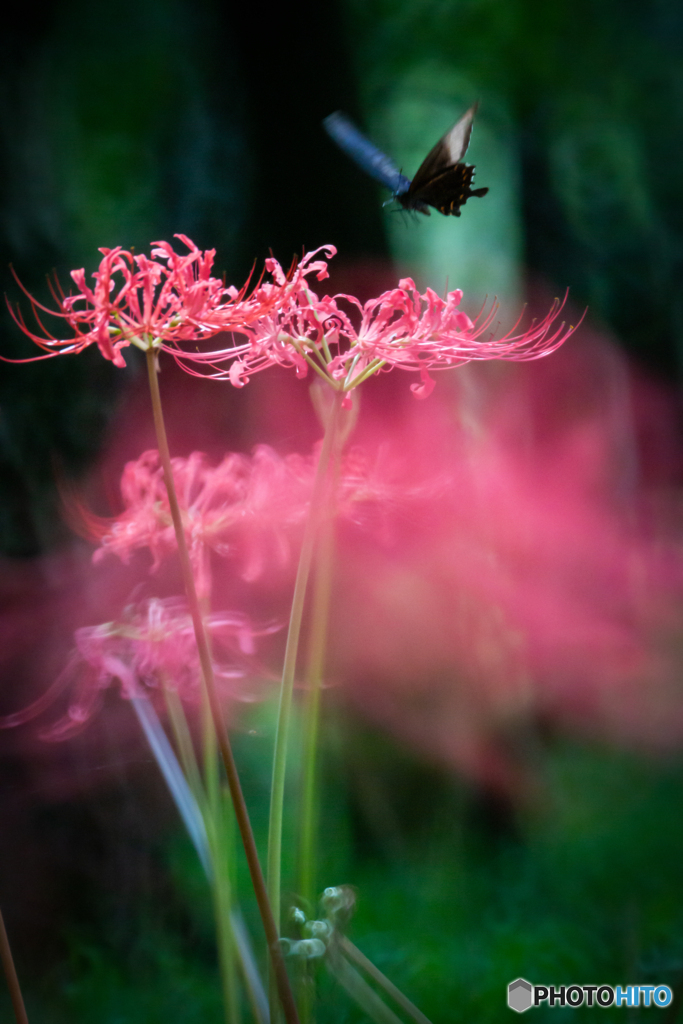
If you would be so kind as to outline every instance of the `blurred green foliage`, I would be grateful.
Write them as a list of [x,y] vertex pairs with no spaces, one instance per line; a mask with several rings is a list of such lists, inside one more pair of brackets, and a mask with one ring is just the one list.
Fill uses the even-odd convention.
[[[548,745],[539,762],[537,795],[525,808],[498,809],[477,790],[418,765],[408,754],[353,724],[354,738],[337,736],[325,763],[333,785],[323,813],[324,884],[353,883],[358,893],[357,911],[348,930],[351,938],[437,1024],[507,1019],[506,986],[520,974],[535,983],[679,984],[683,975],[683,817],[683,768],[680,763],[657,764],[626,754],[558,740]],[[218,977],[213,948],[211,908],[201,871],[189,843],[180,834],[159,843],[156,866],[169,895],[166,902],[137,906],[127,931],[109,927],[105,913],[97,930],[72,928],[69,957],[40,980],[29,979],[27,998],[31,1019],[49,1024],[166,1024],[221,1020]],[[354,751],[373,749],[374,772],[364,781],[383,795],[388,833],[378,839],[353,769]],[[366,1020],[325,972],[320,970],[320,1024],[359,1024]],[[536,1010],[535,1020],[591,1019],[594,1010]],[[239,745],[246,779],[261,757],[244,736]],[[244,903],[255,937],[259,926],[250,904],[243,870]],[[250,801],[262,790],[258,808],[265,813],[265,786],[252,777]],[[419,803],[401,796],[401,786],[417,786],[422,794]],[[624,1010],[601,1010],[604,1019],[624,1019]]]
[[[683,65],[679,59],[683,35],[683,8],[673,0],[648,0],[644,3],[584,0],[539,4],[533,0],[500,3],[495,0],[378,0],[346,0],[357,72],[367,116],[390,106],[397,87],[431,65],[433,80],[415,91],[452,93],[454,118],[462,105],[462,83],[469,84],[469,101],[480,98],[482,122],[490,110],[495,124],[502,111],[513,127],[519,175],[524,268],[557,289],[571,288],[572,302],[589,304],[591,317],[601,319],[640,360],[660,372],[680,374],[683,351],[683,187],[678,169],[683,147]],[[479,164],[479,183],[487,168]],[[459,88],[447,80],[456,74]]]

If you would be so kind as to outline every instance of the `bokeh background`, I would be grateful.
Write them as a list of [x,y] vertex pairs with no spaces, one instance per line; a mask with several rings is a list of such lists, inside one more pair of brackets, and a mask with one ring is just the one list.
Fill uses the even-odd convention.
[[[348,536],[349,568],[339,585],[339,624],[326,735],[325,885],[349,882],[359,887],[354,939],[437,1023],[504,1019],[506,983],[520,975],[538,983],[665,982],[683,990],[683,809],[680,540],[683,217],[683,8],[673,0],[510,0],[303,0],[271,7],[206,0],[128,0],[104,7],[76,0],[15,8],[0,37],[0,275],[11,299],[21,298],[9,264],[30,291],[47,300],[46,272],[96,267],[100,245],[137,249],[180,232],[217,253],[216,267],[237,284],[272,251],[281,262],[329,241],[338,247],[330,288],[370,297],[409,273],[421,286],[463,288],[468,313],[498,295],[504,324],[528,301],[531,315],[569,288],[568,318],[589,314],[565,353],[520,372],[486,367],[440,382],[430,413],[415,412],[406,379],[384,379],[368,390],[360,436],[404,444],[407,477],[429,450],[437,469],[458,463],[463,490],[451,530],[431,522],[428,545],[404,522],[384,555]],[[1,734],[0,898],[35,1022],[218,1021],[220,1009],[208,900],[172,807],[126,706],[112,698],[104,715],[68,744],[44,745],[29,726]],[[43,691],[65,662],[75,627],[101,621],[130,598],[132,578],[113,572],[92,582],[89,547],[74,538],[61,507],[64,485],[78,489],[102,513],[117,511],[116,482],[123,464],[153,444],[139,360],[118,371],[89,351],[78,358],[2,367],[0,386],[1,713],[10,713]],[[174,453],[245,451],[264,441],[283,453],[309,450],[318,430],[303,386],[275,373],[240,391],[183,377],[169,366],[163,373]],[[439,136],[477,98],[481,104],[468,157],[490,194],[467,204],[460,219],[407,217],[381,205],[387,197],[338,151],[320,128],[326,114],[344,109],[411,175]],[[267,811],[269,711],[257,708],[240,721],[236,743],[258,823]],[[322,1022],[361,1021],[358,1012],[331,986],[325,993]],[[31,346],[3,311],[0,344],[4,357],[30,357]],[[498,558],[506,588],[473,589],[470,580]],[[359,593],[378,611],[367,630],[349,612]],[[397,547],[406,554],[397,589]],[[358,566],[372,567],[375,593]]]

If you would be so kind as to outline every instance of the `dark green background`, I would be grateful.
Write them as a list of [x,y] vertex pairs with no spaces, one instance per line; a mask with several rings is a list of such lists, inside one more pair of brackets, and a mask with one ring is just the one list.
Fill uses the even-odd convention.
[[[430,59],[464,76],[483,103],[500,101],[511,114],[519,160],[524,272],[584,306],[646,371],[678,388],[683,364],[683,6],[675,0],[409,0],[285,1],[276,8],[201,0],[138,0],[104,5],[74,2],[15,7],[0,34],[0,273],[9,296],[19,298],[10,263],[28,288],[46,299],[45,274],[54,267],[64,283],[71,267],[95,268],[98,246],[137,247],[180,232],[217,251],[217,268],[238,283],[272,250],[284,263],[302,250],[333,241],[347,262],[389,259],[381,200],[373,184],[351,167],[320,130],[321,118],[339,107],[366,124],[394,81]],[[331,757],[331,882],[351,880],[362,890],[356,939],[440,1023],[502,1020],[504,985],[520,972],[539,982],[676,982],[681,973],[681,815],[683,784],[680,767],[548,739],[537,768],[547,800],[527,811],[428,770],[391,746],[367,762],[378,741],[346,718]],[[106,782],[47,800],[19,741],[5,740],[0,890],[35,1022],[162,1023],[220,1020],[210,926],[196,874],[155,771],[140,745],[104,752]],[[123,392],[141,376],[136,360],[119,372],[91,353],[28,366],[2,366],[0,389],[0,544],[7,578],[16,579],[38,554],[56,550],[68,535],[59,515],[54,473],[79,479],[96,460]],[[15,358],[33,353],[5,313],[0,324],[1,352]],[[357,1020],[333,990],[326,996],[329,1022]],[[67,775],[92,762],[77,744],[60,755]],[[390,825],[378,832],[367,792],[382,794]],[[241,447],[257,441],[236,418],[230,444]],[[257,779],[252,788],[257,807],[266,799]],[[559,1022],[571,1012],[546,1014]]]
[[[119,244],[144,250],[150,241],[183,231],[203,247],[217,248],[217,268],[239,283],[270,249],[285,263],[294,254],[332,240],[346,262],[389,255],[377,189],[348,163],[320,130],[321,119],[332,110],[342,107],[364,123],[397,80],[428,60],[457,72],[490,107],[502,103],[512,118],[521,177],[524,270],[561,294],[568,287],[577,309],[587,304],[594,321],[605,324],[640,362],[671,381],[680,376],[683,317],[681,290],[683,239],[680,162],[683,126],[682,8],[673,0],[538,3],[533,0],[423,0],[411,2],[284,3],[267,14],[247,4],[142,0],[104,8],[76,1],[15,10],[0,40],[2,125],[0,251],[4,290],[19,297],[6,268],[12,263],[26,285],[46,298],[44,275],[54,267],[64,282],[73,266],[95,269],[98,246]],[[55,455],[75,472],[95,456],[121,376],[92,355],[25,369],[2,368],[0,450],[0,547],[12,554],[29,554],[54,541],[48,483]],[[1,348],[8,355],[30,354],[30,344],[3,318]]]

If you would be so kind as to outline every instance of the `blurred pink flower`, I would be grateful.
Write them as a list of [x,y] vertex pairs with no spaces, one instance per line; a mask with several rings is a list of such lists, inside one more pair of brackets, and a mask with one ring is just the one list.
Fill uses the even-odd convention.
[[[183,599],[153,599],[128,608],[122,621],[80,628],[75,633],[75,647],[65,668],[46,693],[26,709],[0,719],[0,729],[20,725],[42,714],[73,684],[75,689],[66,714],[42,733],[42,738],[52,740],[63,739],[77,732],[100,706],[106,689],[118,682],[122,697],[155,696],[164,686],[177,691],[182,699],[194,700],[198,697],[201,674],[192,620]],[[256,699],[256,693],[244,681],[248,675],[254,675],[255,638],[275,631],[279,626],[268,626],[257,629],[240,613],[221,612],[207,616],[206,623],[213,647],[216,679],[222,696],[227,700],[250,701]]]
[[[387,494],[410,496],[410,501],[387,497],[384,536],[345,527],[341,536],[330,671],[359,709],[436,759],[454,762],[481,780],[502,789],[519,784],[517,752],[528,749],[529,730],[540,722],[635,744],[665,747],[683,740],[680,633],[683,610],[683,551],[680,531],[666,534],[643,517],[649,495],[633,486],[632,396],[619,357],[595,334],[551,362],[496,379],[475,371],[464,377],[460,403],[445,401],[366,419],[358,428],[366,448],[381,451]],[[673,512],[680,500],[671,496],[662,503]]]
[[[222,556],[238,556],[242,564],[241,576],[248,581],[260,576],[269,560],[282,565],[288,560],[290,530],[303,522],[307,511],[315,463],[294,454],[283,458],[267,446],[258,446],[251,457],[230,453],[214,468],[202,453],[172,460],[174,477],[199,592],[207,597],[211,588],[210,551]],[[135,549],[150,548],[155,570],[164,557],[177,547],[163,475],[157,451],[147,451],[137,460],[125,466],[121,482],[124,511],[112,520],[100,520],[85,516],[92,535],[96,535],[102,544],[93,558],[98,561],[108,553],[115,553],[126,562]]]
[[[175,354],[183,345],[234,327],[243,327],[285,298],[286,290],[278,285],[258,286],[248,294],[249,281],[239,291],[210,275],[216,250],[201,251],[186,235],[176,235],[190,251],[184,255],[176,253],[170,244],[163,241],[152,243],[151,257],[136,255],[119,247],[99,249],[103,256],[97,271],[93,273],[94,287],[88,286],[84,269],[72,271],[71,276],[78,290],[76,294],[64,296],[57,285],[50,287],[59,308],[51,310],[40,304],[25,291],[42,334],[35,333],[28,328],[18,307],[10,310],[17,324],[47,354],[16,361],[23,362],[80,352],[95,343],[104,357],[119,367],[126,365],[121,350],[132,344],[144,350],[150,347]],[[61,318],[73,333],[66,339],[58,339],[43,326],[39,311]]]
[[[199,451],[171,461],[190,554],[200,593],[207,598],[211,592],[211,553],[239,561],[241,579],[252,583],[268,571],[289,564],[291,551],[306,517],[312,493],[319,445],[307,456],[292,454],[283,457],[266,445],[257,446],[251,457],[231,452],[215,467]],[[112,519],[98,518],[74,502],[71,518],[84,535],[100,544],[93,557],[97,563],[108,554],[115,554],[126,563],[134,551],[149,548],[153,559],[152,572],[159,567],[163,559],[177,547],[158,451],[150,450],[125,465],[120,484],[124,510]],[[342,460],[336,499],[337,514],[342,518],[373,529],[383,536],[390,527],[391,513],[415,499],[437,494],[442,482],[436,479],[411,490],[399,476],[395,463],[385,458],[382,450],[371,460],[363,450],[354,447]]]

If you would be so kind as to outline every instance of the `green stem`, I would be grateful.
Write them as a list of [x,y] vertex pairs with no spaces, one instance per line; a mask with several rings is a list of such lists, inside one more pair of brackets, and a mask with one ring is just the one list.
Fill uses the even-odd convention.
[[[300,816],[299,845],[299,880],[298,891],[311,915],[315,913],[318,812],[318,781],[317,777],[321,698],[331,592],[334,539],[332,512],[333,499],[331,494],[330,499],[317,551],[306,678],[307,687],[303,743],[303,771]],[[314,1018],[315,989],[313,976],[307,961],[303,961],[298,1001],[302,1024],[311,1024]]]
[[353,379],[348,379],[349,374],[344,383],[344,387],[348,390],[354,389],[374,374],[384,365],[385,361],[380,359],[375,359]]
[[281,864],[283,813],[287,750],[298,649],[306,592],[325,493],[328,486],[329,468],[336,441],[343,394],[335,391],[328,413],[323,442],[315,477],[309,513],[304,532],[293,597],[284,661],[274,751],[268,841],[267,870],[269,896],[275,920],[280,921],[281,903]]
[[192,792],[200,808],[204,811],[206,803],[206,796],[195,754],[192,738],[186,716],[180,699],[176,690],[171,687],[166,680],[162,680],[163,691],[168,715],[185,776]]
[[[212,813],[196,759],[192,738],[182,704],[177,693],[166,680],[162,680],[167,708],[182,765],[183,771],[197,804],[197,811],[205,825],[207,837],[206,857],[195,841],[196,848],[209,880],[216,907],[218,903],[216,888],[226,869],[229,879],[231,866],[236,874],[236,868],[230,799],[220,792],[220,811],[224,825],[226,853],[222,854],[216,845],[216,815]],[[229,933],[232,952],[242,973],[255,1024],[267,1024],[267,1009],[256,967],[241,919],[231,897],[228,902],[226,911],[217,925],[220,966],[223,972],[224,968],[221,927]],[[225,981],[228,975],[224,973],[224,992],[235,992],[235,986]],[[172,789],[177,805],[182,812],[177,796]],[[226,1010],[230,1005],[230,999],[225,999]]]
[[17,1024],[28,1024],[28,1020],[10,946],[1,911],[0,912],[0,954]]
[[203,678],[219,749],[224,766],[237,821],[265,934],[278,995],[288,1024],[299,1024],[299,1019],[280,946],[278,930],[270,904],[251,826],[215,683],[213,667],[205,624],[201,612],[173,478],[170,455],[164,422],[157,373],[156,352],[150,347],[146,353],[148,373],[155,427],[160,456],[178,548],[179,557],[188,604],[193,623]]
[[341,950],[348,958],[367,972],[374,981],[378,983],[417,1024],[431,1024],[430,1020],[373,964],[346,936],[341,935],[339,941]]
[[336,952],[328,956],[327,967],[339,983],[375,1024],[403,1024],[399,1017],[393,1012],[344,956]]
[[[333,485],[329,494],[317,552],[307,671],[307,702],[305,719],[303,773],[300,833],[299,894],[314,908],[316,891],[316,841],[318,805],[317,796],[317,753],[320,723],[321,692],[322,688],[332,586],[334,547],[334,495],[337,488]],[[335,485],[338,478],[339,457],[336,457],[333,475]]]
[[307,363],[329,386],[331,379],[326,369],[326,365],[316,348],[314,351],[318,361],[311,357],[311,356],[305,347],[301,345],[297,339],[291,337],[290,342],[297,352],[304,358]]
[[232,858],[227,827],[228,823],[225,819],[228,808],[224,802],[219,800],[218,804],[212,807],[212,823],[211,834],[212,856],[214,867],[213,891],[218,941],[218,948],[227,1024],[239,1024],[240,1014],[237,986],[236,953],[231,917],[233,901],[230,880]]

